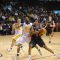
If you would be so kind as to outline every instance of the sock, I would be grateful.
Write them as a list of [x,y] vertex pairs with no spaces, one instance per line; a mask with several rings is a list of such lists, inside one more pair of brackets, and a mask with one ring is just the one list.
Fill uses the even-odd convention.
[[31,57],[31,55],[28,56]]
[[31,55],[29,55],[29,60],[33,60],[31,58]]

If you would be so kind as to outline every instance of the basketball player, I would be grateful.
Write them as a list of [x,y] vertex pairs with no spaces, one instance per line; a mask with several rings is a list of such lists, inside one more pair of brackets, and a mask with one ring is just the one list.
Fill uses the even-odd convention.
[[54,21],[48,21],[46,27],[47,32],[46,35],[49,36],[49,43],[51,43],[51,40],[54,34],[54,31],[55,25]]
[[22,37],[21,37],[15,42],[18,44],[17,49],[17,56],[19,56],[20,47],[24,42],[28,42],[29,43],[31,39],[30,38],[30,34],[29,34],[31,26],[32,26],[32,22],[31,24],[28,17],[26,17],[26,22],[23,23],[23,33]]
[[17,39],[21,36],[22,36],[22,28],[21,24],[22,26],[21,19],[18,19],[17,22],[12,25],[12,33],[16,32],[15,33],[13,39],[12,37],[12,42],[10,48],[7,50],[10,51],[12,50],[12,48],[16,42]]
[[45,29],[44,28],[40,29],[39,25],[40,26],[38,23],[40,22],[37,21],[35,25],[31,28],[30,32],[31,38],[31,40],[29,44],[29,60],[33,60],[31,58],[31,49],[36,46],[37,43],[39,46],[44,48],[50,52],[54,54],[54,52],[46,46],[46,45],[41,37],[45,32]]

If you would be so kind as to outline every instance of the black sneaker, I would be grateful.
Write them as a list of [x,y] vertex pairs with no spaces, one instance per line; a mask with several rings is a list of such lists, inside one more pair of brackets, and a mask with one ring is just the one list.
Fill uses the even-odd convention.
[[51,43],[51,41],[48,42]]
[[0,58],[1,57],[4,55],[0,54]]
[[19,56],[19,54],[16,55]]

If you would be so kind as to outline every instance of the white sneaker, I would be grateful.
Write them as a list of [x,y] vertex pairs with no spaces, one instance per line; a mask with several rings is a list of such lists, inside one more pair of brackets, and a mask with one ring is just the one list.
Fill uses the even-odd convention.
[[13,49],[11,48],[7,49],[7,51],[9,52]]
[[60,54],[57,54],[56,57],[58,59],[60,59]]
[[31,54],[30,56],[29,54],[29,59],[27,60],[32,60]]

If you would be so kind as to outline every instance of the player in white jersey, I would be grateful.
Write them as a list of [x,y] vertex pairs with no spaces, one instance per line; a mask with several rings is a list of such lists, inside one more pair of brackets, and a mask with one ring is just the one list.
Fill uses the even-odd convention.
[[[8,49],[8,51],[11,51],[12,50],[12,48],[16,42],[16,41],[19,37],[22,36],[22,26],[21,25],[23,24],[21,23],[21,19],[18,19],[17,22],[12,25],[12,33],[14,33],[14,36],[12,37],[12,42],[10,48]],[[15,32],[15,33],[14,32]]]
[[20,47],[24,42],[28,42],[29,43],[31,39],[29,38],[31,38],[29,33],[30,31],[31,25],[32,27],[32,23],[28,22],[30,21],[28,20],[27,19],[25,23],[23,23],[23,33],[22,37],[20,37],[17,41],[16,39],[17,46],[18,44],[17,52],[17,56],[19,56]]

